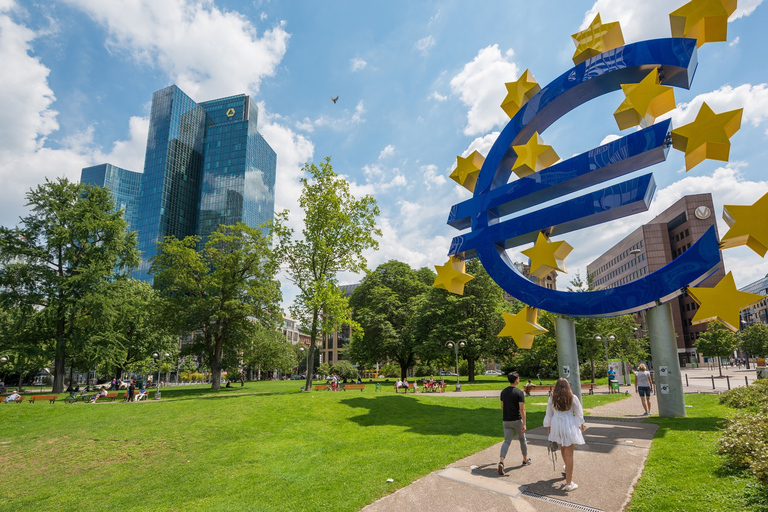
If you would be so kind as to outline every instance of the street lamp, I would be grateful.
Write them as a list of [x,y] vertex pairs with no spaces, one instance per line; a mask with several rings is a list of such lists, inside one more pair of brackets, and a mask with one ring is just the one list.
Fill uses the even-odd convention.
[[152,355],[153,358],[158,361],[158,371],[157,386],[157,390],[154,397],[155,400],[161,400],[160,383],[160,379],[162,359],[165,357],[169,357],[171,355],[168,353],[163,353],[153,352]]
[[456,363],[456,374],[457,378],[456,383],[456,390],[457,392],[461,391],[461,387],[459,377],[459,362],[458,357],[459,353],[459,349],[465,347],[465,342],[461,341],[457,344],[452,341],[447,341],[446,345],[449,349],[453,349],[455,353]]

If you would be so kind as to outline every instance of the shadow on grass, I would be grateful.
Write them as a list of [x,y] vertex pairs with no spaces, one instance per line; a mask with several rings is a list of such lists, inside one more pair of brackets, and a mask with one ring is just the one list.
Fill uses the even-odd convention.
[[[381,396],[374,398],[356,398],[344,399],[339,402],[352,408],[367,409],[364,413],[349,419],[361,426],[399,426],[407,428],[409,432],[424,435],[448,435],[469,434],[497,438],[501,435],[501,408],[467,408],[445,405],[426,403],[417,399],[400,396]],[[529,423],[541,425],[545,412],[528,412]]]
[[[198,388],[186,389],[179,387],[169,387],[167,388],[161,388],[162,398],[175,401],[180,400],[205,399],[230,398],[235,398],[249,396],[284,395],[301,393],[297,390],[270,390],[256,391],[251,389],[238,387],[214,389],[206,388]],[[151,400],[154,395],[154,391],[150,389],[149,399]]]
[[721,430],[725,425],[726,419],[719,417],[685,417],[681,418],[652,418],[645,421],[659,425],[659,428],[656,434],[656,438],[664,437],[667,432],[676,431],[690,431],[713,432]]

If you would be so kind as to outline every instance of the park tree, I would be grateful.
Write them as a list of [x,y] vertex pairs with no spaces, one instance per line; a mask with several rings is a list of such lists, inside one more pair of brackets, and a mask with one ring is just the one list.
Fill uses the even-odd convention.
[[696,340],[695,344],[698,352],[710,357],[717,356],[718,366],[720,376],[722,378],[721,357],[731,356],[737,345],[737,339],[735,335],[721,323],[713,320],[709,324],[706,332],[702,333]]
[[287,373],[297,365],[297,357],[292,344],[287,341],[282,331],[258,325],[253,334],[244,340],[240,350],[243,363],[250,369],[250,379],[254,369],[258,372],[259,379],[262,371],[270,372],[276,370]]
[[740,338],[740,345],[742,350],[749,355],[756,356],[765,356],[768,352],[768,326],[761,324],[754,324],[741,331]]
[[255,334],[259,328],[271,328],[277,330],[281,322],[279,303],[281,297],[279,285],[275,278],[278,268],[278,261],[269,247],[269,238],[258,228],[252,228],[243,223],[229,226],[223,225],[213,232],[200,250],[195,249],[201,238],[193,236],[180,240],[170,237],[160,244],[151,269],[155,276],[154,285],[162,298],[162,318],[179,335],[196,332],[196,339],[204,350],[212,375],[212,389],[220,388],[222,360],[226,349],[242,344],[242,340]]
[[41,316],[31,309],[16,308],[7,310],[0,310],[0,356],[4,357],[6,361],[0,361],[0,370],[3,376],[2,381],[6,381],[6,375],[18,375],[18,390],[22,390],[22,383],[25,378],[50,364],[50,341],[39,337],[45,326],[40,326]]
[[103,284],[99,293],[90,298],[94,303],[88,308],[91,312],[84,327],[88,338],[88,352],[99,353],[98,361],[103,367],[106,374],[113,375],[118,379],[132,365],[148,358],[155,351],[167,352],[178,345],[178,337],[173,335],[161,315],[162,300],[149,283],[132,279],[122,278]]
[[372,365],[390,360],[396,361],[400,367],[401,379],[405,378],[407,369],[415,363],[417,345],[420,343],[416,327],[419,316],[420,300],[429,290],[435,275],[428,269],[413,270],[407,263],[391,260],[381,265],[364,277],[360,285],[356,287],[350,299],[350,304],[354,312],[354,318],[361,328],[359,332],[353,333],[349,357],[353,361]]
[[54,181],[48,181],[30,190],[26,196],[30,214],[21,218],[18,227],[0,227],[0,303],[5,308],[34,308],[46,322],[41,337],[51,340],[50,347],[54,370],[53,392],[63,392],[66,359],[77,352],[76,340],[83,340],[83,335],[77,330],[83,318],[88,315],[87,298],[99,289],[99,285],[136,266],[138,262],[135,232],[128,233],[122,210],[117,210],[109,189],[69,182],[65,177]]
[[418,335],[421,342],[418,348],[418,354],[422,359],[454,361],[455,354],[445,346],[448,340],[458,343],[464,342],[465,346],[459,350],[459,356],[467,361],[467,370],[469,383],[475,381],[475,362],[484,357],[504,358],[509,356],[514,343],[508,338],[501,338],[497,335],[504,327],[502,312],[511,310],[509,305],[504,299],[502,290],[487,273],[478,258],[467,261],[466,272],[475,277],[465,284],[463,295],[452,294],[444,290],[431,287],[419,305],[419,316]]
[[351,381],[355,381],[359,375],[357,370],[350,361],[342,360],[334,364],[331,368],[331,372],[336,374],[342,379],[346,379]]
[[310,334],[309,357],[310,366],[304,388],[311,391],[314,357],[318,339],[334,331],[339,325],[346,324],[355,327],[347,300],[338,286],[337,274],[341,272],[361,273],[368,270],[364,251],[379,248],[375,236],[382,236],[374,221],[380,212],[374,198],[368,195],[358,199],[352,195],[348,182],[337,175],[333,170],[329,156],[318,166],[308,163],[301,168],[306,174],[301,178],[302,188],[299,204],[304,214],[302,237],[296,237],[288,224],[288,211],[283,211],[275,216],[274,224],[278,242],[276,250],[285,264],[285,271],[289,280],[297,287],[298,293],[290,309],[291,314]]

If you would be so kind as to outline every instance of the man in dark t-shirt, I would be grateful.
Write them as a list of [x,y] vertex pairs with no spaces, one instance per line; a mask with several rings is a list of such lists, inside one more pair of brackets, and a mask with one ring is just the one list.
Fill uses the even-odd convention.
[[504,461],[515,431],[519,439],[523,460],[522,465],[531,465],[531,459],[527,457],[526,422],[525,400],[524,393],[516,387],[519,382],[519,374],[515,372],[508,373],[509,386],[502,390],[500,398],[503,415],[504,442],[501,447],[500,456],[500,461],[498,465],[498,473],[504,476]]
[[127,400],[128,402],[132,402],[134,401],[135,389],[135,381],[130,379],[129,384],[127,390]]

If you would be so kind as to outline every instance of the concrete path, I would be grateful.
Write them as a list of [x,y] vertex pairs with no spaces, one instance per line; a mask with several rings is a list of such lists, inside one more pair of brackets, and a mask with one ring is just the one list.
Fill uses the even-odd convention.
[[[501,442],[432,473],[362,509],[365,512],[423,512],[452,510],[472,512],[519,511],[620,511],[625,508],[635,484],[642,471],[657,425],[643,423],[637,409],[642,410],[638,398],[630,398],[591,409],[585,433],[586,445],[576,447],[573,480],[580,486],[576,491],[566,492],[563,488],[565,482],[561,457],[554,463],[548,457],[546,445],[546,428],[542,427],[527,432],[529,454],[534,464],[522,467],[519,445],[513,443],[506,458],[507,466],[503,477],[496,472]],[[478,396],[483,392],[462,392],[463,396]],[[495,399],[499,392],[485,392]]]

